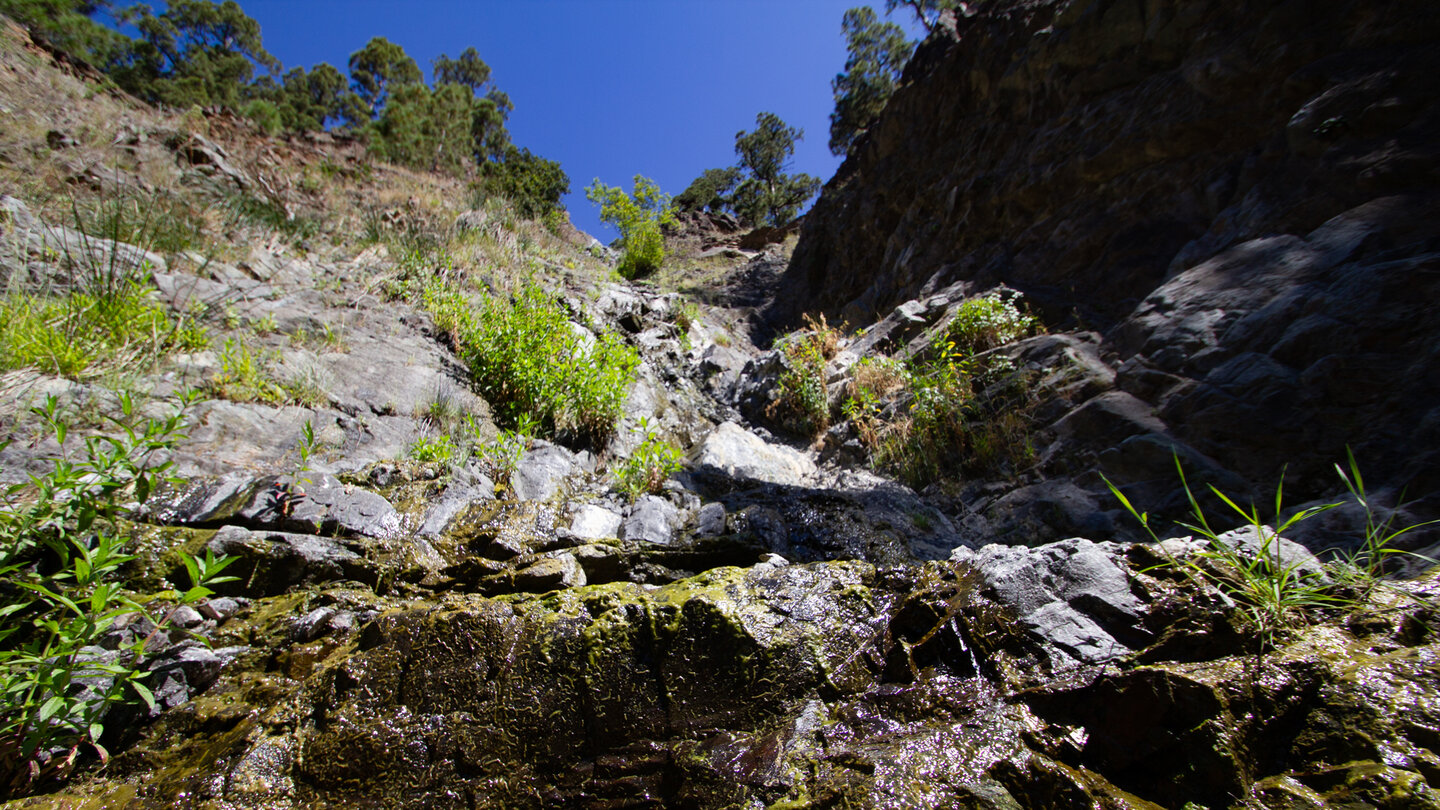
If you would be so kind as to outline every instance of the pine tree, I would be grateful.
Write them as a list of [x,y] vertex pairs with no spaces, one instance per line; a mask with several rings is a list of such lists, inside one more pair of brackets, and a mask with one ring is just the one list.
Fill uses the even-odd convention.
[[754,132],[737,132],[735,146],[741,170],[750,175],[740,183],[732,198],[732,207],[741,219],[753,225],[781,226],[790,222],[804,205],[819,190],[820,180],[806,174],[789,175],[785,173],[793,157],[796,141],[803,139],[803,130],[788,126],[774,113],[762,112],[757,117]]
[[832,80],[835,108],[830,117],[831,122],[829,148],[834,155],[845,155],[879,115],[893,91],[913,48],[900,27],[893,23],[880,21],[872,8],[868,7],[851,8],[843,15],[842,28],[847,40],[848,55],[844,71]]

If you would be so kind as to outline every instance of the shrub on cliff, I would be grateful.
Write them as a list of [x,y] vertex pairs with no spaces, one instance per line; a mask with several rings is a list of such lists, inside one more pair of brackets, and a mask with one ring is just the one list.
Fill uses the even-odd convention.
[[589,340],[577,333],[562,306],[537,285],[529,285],[511,298],[483,294],[478,301],[468,300],[458,289],[435,283],[426,288],[423,301],[436,320],[437,328],[456,337],[457,350],[472,372],[480,392],[489,401],[499,421],[507,427],[536,426],[539,432],[596,444],[609,436],[620,416],[629,387],[635,378],[639,360],[636,351],[610,332]]
[[632,278],[657,270],[664,258],[664,242],[660,227],[673,223],[674,218],[669,195],[664,194],[655,182],[641,175],[635,175],[633,194],[627,194],[622,188],[607,186],[597,178],[586,191],[587,199],[601,207],[601,220],[617,228],[621,233],[620,241],[622,256],[618,270],[623,277]]
[[562,210],[561,198],[570,191],[570,180],[558,162],[533,154],[529,150],[511,145],[506,148],[502,159],[483,162],[480,168],[481,178],[476,188],[483,197],[499,197],[509,200],[516,211],[528,219],[542,219],[548,214]]

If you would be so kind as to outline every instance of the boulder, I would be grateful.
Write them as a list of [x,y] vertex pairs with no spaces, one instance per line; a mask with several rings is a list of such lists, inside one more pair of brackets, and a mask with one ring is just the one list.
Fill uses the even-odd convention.
[[787,447],[769,443],[733,422],[724,422],[714,429],[701,445],[696,462],[700,469],[715,472],[736,479],[746,479],[790,486],[801,486],[817,471],[814,462],[805,454]]
[[638,499],[630,509],[622,528],[623,539],[663,545],[670,543],[679,514],[677,508],[664,498],[652,495],[645,495]]

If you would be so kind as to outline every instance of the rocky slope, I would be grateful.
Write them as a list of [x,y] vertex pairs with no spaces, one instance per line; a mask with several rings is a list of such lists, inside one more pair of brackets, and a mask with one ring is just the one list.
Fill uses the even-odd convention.
[[1160,482],[1174,475],[1168,447],[1231,488],[1271,489],[1288,464],[1287,485],[1301,499],[1329,494],[1336,483],[1330,466],[1352,448],[1377,484],[1421,498],[1416,507],[1433,516],[1440,468],[1435,355],[1440,333],[1426,303],[1435,290],[1437,88],[1440,21],[1426,3],[1288,2],[1248,6],[1202,1],[1090,2],[974,2],[920,48],[886,113],[828,185],[807,221],[771,316],[792,324],[808,309],[863,327],[907,301],[904,314],[938,320],[958,298],[1004,284],[1025,294],[1052,330],[1072,333],[1105,383],[1059,407],[1065,418],[1049,421],[1037,480],[1067,480],[1093,495],[1104,495],[1095,472],[1147,492],[1149,502],[1176,501]]
[[[124,391],[148,414],[167,413],[181,388],[202,387],[171,456],[182,479],[128,509],[126,585],[148,595],[183,579],[176,550],[233,556],[232,580],[191,609],[151,595],[163,628],[136,614],[120,618],[90,655],[116,662],[123,644],[148,638],[144,664],[157,706],[134,705],[105,717],[110,763],[83,760],[70,782],[47,781],[15,807],[871,807],[1440,807],[1438,577],[1378,584],[1342,576],[1298,545],[1240,529],[1214,541],[1117,542],[1127,527],[1093,472],[1099,463],[1146,507],[1175,496],[1171,446],[1212,479],[1243,486],[1269,463],[1225,465],[1260,446],[1216,452],[1148,399],[1193,403],[1226,379],[1265,380],[1261,348],[1291,327],[1273,312],[1317,299],[1314,288],[1347,279],[1315,313],[1368,295],[1367,272],[1418,273],[1421,260],[1377,236],[1400,220],[1393,202],[1375,202],[1300,237],[1234,246],[1231,260],[1186,268],[1106,331],[1041,334],[990,351],[1036,381],[1035,466],[916,491],[872,468],[849,420],[798,441],[774,415],[790,359],[751,344],[786,258],[775,236],[700,238],[693,260],[715,276],[702,301],[608,276],[603,253],[490,206],[467,212],[453,183],[367,165],[351,144],[274,144],[212,121],[211,136],[171,138],[179,123],[49,76],[74,96],[46,119],[20,72],[0,82],[27,125],[11,130],[0,244],[7,282],[24,290],[63,279],[98,249],[17,171],[80,153],[130,187],[143,177],[178,200],[216,200],[266,176],[264,198],[318,221],[309,237],[273,221],[204,223],[214,249],[162,254],[103,238],[98,250],[133,260],[155,302],[205,325],[208,344],[112,373],[63,378],[20,368],[4,376],[2,478],[20,482],[104,427]],[[641,357],[618,430],[595,447],[506,438],[454,345],[415,291],[426,281],[459,275],[501,295],[537,279],[583,341],[614,334]],[[900,283],[896,310],[836,345],[822,381],[839,397],[864,357],[926,348],[977,283],[942,276],[924,296]],[[1243,563],[1269,553],[1327,596],[1269,623],[1219,553]],[[655,492],[628,495],[618,473],[649,433],[677,443],[685,461]],[[1022,51],[1048,6],[1033,4],[975,22]],[[831,186],[784,281],[796,284],[838,199],[864,185],[851,164],[850,187]],[[1257,264],[1274,283],[1261,301],[1230,267],[1268,246],[1289,260]],[[58,443],[30,407],[52,394],[74,428]],[[261,395],[233,381],[238,346],[253,352]],[[1340,337],[1313,324],[1287,363]],[[911,105],[922,73],[950,51],[931,45],[911,72]],[[1220,312],[1247,312],[1249,332],[1219,328]],[[90,103],[122,107],[125,117],[79,118]],[[1353,504],[1328,528],[1354,542]],[[1376,304],[1385,330],[1400,330],[1404,311]],[[1356,420],[1373,413],[1341,402],[1327,418]],[[448,457],[423,452],[441,439],[454,444]],[[371,209],[368,222],[335,213]]]

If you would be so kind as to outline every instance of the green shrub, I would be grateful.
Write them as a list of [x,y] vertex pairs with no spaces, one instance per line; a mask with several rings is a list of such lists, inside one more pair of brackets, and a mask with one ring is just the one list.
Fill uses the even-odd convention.
[[155,299],[154,291],[137,280],[130,280],[106,290],[91,292],[80,289],[57,295],[13,293],[0,299],[0,369],[29,368],[74,379],[89,379],[117,369],[133,370],[152,364],[172,347],[191,348],[209,341],[201,326],[172,319]]
[[273,102],[263,99],[253,99],[245,105],[242,114],[251,121],[264,133],[271,136],[277,135],[283,128],[283,122],[280,110]]
[[311,407],[323,404],[325,395],[318,381],[305,375],[289,381],[275,379],[272,369],[278,355],[273,352],[253,352],[246,346],[229,337],[221,349],[218,369],[205,385],[211,395],[237,402],[258,402],[276,406],[295,404]]
[[966,355],[974,354],[1012,342],[1026,336],[1039,326],[1037,318],[1019,308],[1020,293],[1011,293],[1008,297],[1000,291],[991,291],[981,296],[964,301],[947,327],[935,341],[939,345]]
[[597,177],[586,191],[587,199],[601,207],[601,220],[619,229],[622,258],[617,269],[625,278],[633,278],[655,271],[664,259],[664,242],[661,227],[675,222],[669,195],[664,194],[653,181],[640,175],[635,175],[633,194],[628,194],[618,187],[606,186]]
[[659,437],[642,422],[645,438],[635,451],[615,469],[617,488],[632,500],[643,494],[657,494],[663,490],[664,484],[671,474],[680,469],[682,454],[681,448],[672,442]]
[[[133,557],[125,553],[121,520],[128,500],[145,501],[170,464],[162,460],[180,436],[184,407],[167,418],[136,423],[131,398],[121,396],[121,416],[113,419],[117,434],[87,438],[78,458],[63,450],[48,471],[5,489],[0,514],[0,695],[0,799],[25,795],[70,773],[84,747],[94,750],[103,762],[109,756],[100,743],[107,715],[119,706],[154,702],[141,667],[148,636],[122,647],[120,657],[107,660],[96,654],[100,640],[123,615],[137,613],[150,618],[149,609],[124,588],[118,573]],[[190,604],[211,595],[207,586],[230,578],[217,576],[231,560],[208,554],[202,558],[180,554],[193,586],[164,596],[173,603]],[[67,429],[53,397],[36,410],[64,449]],[[159,633],[166,630],[173,610],[153,620]]]
[[843,409],[872,455],[873,462],[918,488],[965,473],[1014,475],[1034,462],[1036,451],[1031,437],[1031,413],[1038,404],[1033,389],[1033,376],[1016,369],[1008,358],[975,355],[1029,335],[1039,328],[1039,320],[1021,309],[1019,295],[994,292],[963,302],[950,322],[935,334],[928,349],[901,366],[895,361],[860,363],[853,369],[849,395]]
[[817,436],[829,427],[831,417],[826,376],[827,364],[839,348],[840,331],[829,325],[823,315],[817,320],[806,315],[807,328],[781,338],[776,344],[785,362],[778,381],[778,396],[767,409],[767,416],[785,428],[802,435]]
[[515,210],[527,219],[541,219],[561,209],[561,198],[570,191],[570,181],[558,162],[535,155],[526,149],[509,146],[501,159],[483,162],[480,166],[480,179],[475,188],[477,198],[472,201],[472,208],[479,208],[485,198],[500,197],[510,201]]
[[410,454],[413,459],[422,463],[431,462],[448,463],[457,452],[451,439],[447,434],[434,437],[421,437],[410,447]]
[[538,431],[589,443],[600,442],[612,432],[639,364],[638,353],[614,334],[604,333],[591,341],[578,335],[562,306],[537,285],[528,285],[512,298],[484,295],[472,303],[456,288],[433,283],[424,290],[424,303],[440,330],[454,336],[457,351],[471,370],[481,394],[489,401],[499,420],[510,428],[530,419]]

